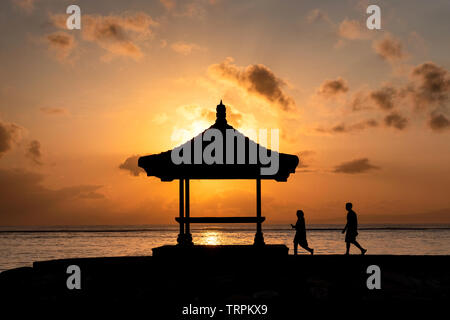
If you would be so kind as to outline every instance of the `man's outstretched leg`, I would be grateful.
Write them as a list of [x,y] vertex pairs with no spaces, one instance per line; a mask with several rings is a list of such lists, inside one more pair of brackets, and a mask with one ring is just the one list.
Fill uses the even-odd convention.
[[302,246],[302,248],[308,251],[308,253],[309,251],[312,256],[314,252],[314,249],[310,248],[307,246]]
[[359,243],[355,240],[354,242],[353,240],[353,244],[358,248],[361,250],[361,254],[364,255],[367,251],[367,249],[362,248]]
[[350,247],[350,242],[346,242],[346,251],[345,255],[349,255]]
[[296,242],[294,242],[294,255],[297,255],[298,245],[298,243]]

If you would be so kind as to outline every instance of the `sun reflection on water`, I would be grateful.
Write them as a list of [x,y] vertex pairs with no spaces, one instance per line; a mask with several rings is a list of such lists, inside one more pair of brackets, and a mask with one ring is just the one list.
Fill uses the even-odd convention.
[[201,244],[212,245],[218,245],[222,243],[222,238],[220,233],[215,231],[206,231],[201,234],[201,241],[200,239]]

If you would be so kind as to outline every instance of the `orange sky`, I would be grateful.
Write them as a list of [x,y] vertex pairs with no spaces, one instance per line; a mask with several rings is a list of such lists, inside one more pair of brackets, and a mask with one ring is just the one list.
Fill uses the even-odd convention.
[[[0,225],[172,224],[178,208],[177,182],[164,183],[155,178],[148,178],[136,168],[136,156],[169,150],[205,129],[214,121],[216,104],[222,99],[227,107],[227,120],[238,130],[275,128],[280,130],[280,151],[299,155],[302,163],[286,183],[263,181],[263,214],[269,223],[294,221],[296,209],[303,209],[308,223],[341,223],[345,217],[344,203],[351,200],[362,223],[450,223],[450,150],[449,146],[450,64],[448,35],[450,31],[450,5],[446,0],[427,3],[420,1],[378,1],[382,11],[382,30],[368,30],[365,26],[367,2],[232,0],[76,1],[82,11],[82,30],[67,30],[65,9],[72,1],[7,0],[1,1],[0,140]],[[255,211],[255,181],[193,181],[191,185],[191,215],[253,215]]]

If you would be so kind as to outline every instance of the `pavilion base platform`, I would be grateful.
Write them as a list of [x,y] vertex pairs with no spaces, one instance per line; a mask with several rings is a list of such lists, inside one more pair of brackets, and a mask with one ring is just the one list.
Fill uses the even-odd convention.
[[153,255],[154,257],[163,258],[175,258],[179,257],[200,258],[221,258],[240,259],[252,257],[263,257],[267,259],[287,257],[289,250],[287,246],[279,244],[267,244],[262,246],[254,245],[194,245],[190,246],[170,245],[166,245],[152,249]]

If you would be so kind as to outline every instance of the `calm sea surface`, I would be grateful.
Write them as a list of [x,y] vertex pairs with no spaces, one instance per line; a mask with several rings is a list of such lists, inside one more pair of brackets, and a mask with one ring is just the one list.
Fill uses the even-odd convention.
[[[152,255],[152,248],[166,244],[176,244],[176,239],[178,232],[177,226],[155,225],[153,226],[108,226],[32,228],[0,227],[0,271],[23,266],[31,266],[34,261],[78,257]],[[358,240],[362,246],[368,249],[368,254],[421,255],[450,255],[450,225],[360,225]],[[194,225],[192,229],[193,240],[197,244],[252,244],[255,230],[247,225],[226,225],[210,226]],[[343,254],[345,250],[344,235],[340,233],[342,225],[309,225],[307,233],[309,245],[314,248],[316,254]],[[263,225],[265,242],[269,244],[286,244],[292,254],[294,232],[289,225]],[[358,249],[352,247],[351,252],[355,254],[359,253]],[[307,254],[300,249],[300,254]]]

